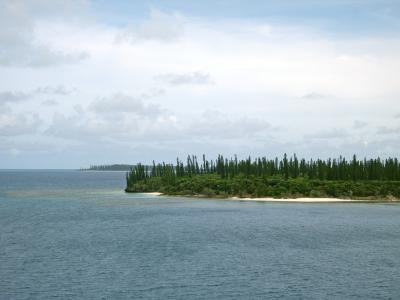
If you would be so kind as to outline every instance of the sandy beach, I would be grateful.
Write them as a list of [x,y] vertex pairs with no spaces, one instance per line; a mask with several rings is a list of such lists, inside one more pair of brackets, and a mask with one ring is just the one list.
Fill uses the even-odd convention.
[[[211,198],[203,196],[180,196],[178,197],[197,198],[203,198],[221,200],[243,201],[266,202],[277,202],[300,203],[341,203],[345,202],[349,203],[382,202],[399,202],[399,200],[385,200],[387,201],[376,199],[377,200],[355,199],[328,198],[308,198],[304,197],[298,198],[273,198],[267,197],[253,198],[247,197],[239,198],[241,197],[218,198]],[[141,193],[146,195],[161,196],[165,194],[158,192],[148,192],[144,193]]]
[[143,193],[140,194],[143,194],[156,196],[164,195],[162,193],[158,192],[147,192]]
[[274,198],[248,198],[230,197],[229,200],[244,201],[249,201],[270,202],[289,202],[310,203],[325,203],[346,202],[359,202],[364,200],[345,199],[333,198],[287,198],[289,199],[281,198],[280,199]]

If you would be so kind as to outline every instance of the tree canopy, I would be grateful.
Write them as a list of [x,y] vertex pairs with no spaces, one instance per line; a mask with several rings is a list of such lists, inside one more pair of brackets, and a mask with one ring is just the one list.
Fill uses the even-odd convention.
[[[372,192],[366,193],[359,191],[361,195],[366,196],[394,194],[399,185],[400,175],[400,166],[397,158],[390,158],[358,159],[355,155],[349,160],[343,157],[323,160],[319,159],[300,159],[295,155],[288,157],[285,153],[282,158],[269,159],[265,157],[240,159],[235,156],[228,159],[221,155],[214,160],[207,160],[204,154],[200,160],[195,155],[188,156],[185,163],[178,158],[176,164],[166,163],[154,163],[150,166],[139,164],[131,168],[126,177],[127,185],[126,191],[130,192],[141,191],[160,191],[168,193],[177,194],[184,192],[195,193],[201,193],[205,189],[212,189],[214,193],[219,194],[236,195],[241,194],[263,196],[271,195],[276,196],[276,192],[269,191],[269,186],[277,186],[276,181],[281,185],[279,194],[292,193],[290,185],[295,183],[303,185],[307,183],[308,187],[303,191],[297,191],[298,195],[310,196],[311,191],[321,190],[319,194],[331,196],[353,196],[356,185],[364,185],[364,189]],[[202,181],[202,185],[194,190],[187,189],[190,184]],[[391,189],[385,192],[381,187],[387,185],[389,181],[398,183],[390,183]],[[343,189],[340,193],[329,192],[327,189]],[[240,182],[241,187],[237,189],[233,188],[231,184]],[[259,191],[252,191],[252,186]],[[211,183],[219,182],[220,186]],[[347,188],[339,188],[339,184]],[[374,188],[369,190],[367,186]]]

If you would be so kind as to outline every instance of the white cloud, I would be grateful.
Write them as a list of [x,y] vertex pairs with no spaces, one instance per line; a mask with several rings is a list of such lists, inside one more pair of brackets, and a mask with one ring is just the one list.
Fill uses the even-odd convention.
[[177,13],[172,14],[168,14],[156,9],[152,9],[150,13],[150,18],[137,24],[132,24],[117,35],[116,40],[117,44],[125,41],[133,43],[146,41],[169,42],[173,42],[184,36],[184,21],[182,16]]
[[321,94],[320,93],[312,92],[310,93],[309,93],[301,97],[301,99],[310,100],[322,100],[327,98],[329,96]]
[[239,142],[244,142],[259,136],[269,136],[273,130],[271,125],[266,121],[255,118],[251,118],[247,116],[243,116],[232,118],[218,111],[207,110],[198,117],[192,120],[190,124],[185,129],[187,136],[192,136],[196,139],[202,140],[205,139],[218,139],[222,140],[233,139]]
[[13,114],[9,112],[7,113],[0,113],[0,136],[12,136],[28,134],[36,133],[38,129],[41,124],[41,120],[39,118],[36,114]]
[[353,126],[354,129],[360,129],[365,128],[368,124],[369,123],[359,120],[355,120]]
[[193,115],[188,119],[178,116],[159,105],[152,103],[145,103],[149,100],[117,93],[110,96],[97,99],[90,103],[86,109],[78,106],[74,113],[67,115],[60,113],[54,114],[50,127],[46,131],[46,135],[75,140],[83,142],[106,141],[116,143],[123,142],[127,144],[134,143],[155,143],[160,145],[164,143],[178,143],[182,141],[191,141],[195,143],[200,141],[209,142],[214,140],[225,141],[250,141],[255,138],[261,138],[270,137],[275,129],[266,121],[245,116],[237,117],[230,117],[222,112],[209,110]]
[[310,134],[306,134],[305,137],[307,139],[342,139],[348,137],[349,135],[347,131],[343,129],[333,128],[335,129],[325,130],[320,131]]
[[76,106],[75,113],[68,116],[61,113],[55,113],[52,121],[50,127],[46,130],[46,134],[58,137],[83,141],[91,140],[112,140],[116,142],[120,139],[133,139],[136,143],[137,139],[147,141],[157,139],[164,139],[170,137],[170,133],[175,131],[176,119],[174,115],[166,110],[157,105],[151,103],[147,104],[143,102],[149,97],[155,97],[150,91],[150,94],[145,94],[137,98],[119,93],[98,99],[90,103],[86,109],[80,106]]
[[39,67],[62,64],[76,63],[88,57],[88,54],[84,52],[66,53],[59,49],[49,47],[36,38],[36,14],[42,13],[50,11],[58,15],[65,13],[64,7],[73,7],[72,2],[68,3],[60,1],[20,1],[0,1],[0,65],[7,66],[24,66]]
[[[135,21],[123,28],[82,18],[76,21],[42,15],[39,9],[22,2],[13,12],[7,3],[7,13],[1,12],[0,46],[6,45],[0,55],[0,92],[0,109],[8,112],[8,119],[3,116],[3,135],[8,132],[8,139],[18,139],[18,143],[7,143],[10,149],[22,149],[25,142],[12,135],[25,130],[15,127],[18,122],[26,125],[33,124],[32,138],[27,147],[40,139],[44,148],[56,140],[70,153],[74,151],[88,151],[89,147],[106,145],[110,160],[114,149],[120,154],[125,149],[134,149],[138,155],[146,149],[162,158],[164,153],[181,153],[199,149],[204,152],[227,151],[240,153],[269,151],[278,154],[284,151],[312,154],[363,151],[395,153],[394,139],[383,140],[378,133],[398,128],[392,107],[397,107],[400,94],[400,83],[398,73],[400,66],[400,40],[396,37],[369,36],[365,38],[351,39],[338,35],[334,36],[298,25],[259,21],[229,20],[211,20],[152,10],[149,20]],[[63,59],[85,53],[90,57],[79,64],[62,65]],[[51,68],[31,68],[27,66],[51,64]],[[42,121],[38,131],[32,112]],[[370,130],[370,124],[376,124],[387,129]],[[5,67],[6,64],[25,68]]]
[[156,79],[161,80],[161,81],[174,86],[184,85],[188,84],[193,85],[202,85],[209,84],[213,83],[209,74],[198,71],[190,73],[173,74],[175,73],[167,73],[156,76]]
[[0,103],[12,103],[17,102],[24,101],[30,98],[32,96],[29,94],[21,92],[10,91],[6,91],[4,92],[0,92]]
[[399,135],[400,133],[400,127],[396,127],[396,128],[384,126],[379,126],[376,133],[385,135],[394,134]]
[[44,101],[43,100],[41,104],[45,106],[54,106],[58,105],[58,102],[52,99],[48,99]]
[[161,91],[157,93],[144,94],[137,98],[119,93],[115,94],[110,97],[104,97],[97,100],[93,102],[89,105],[89,111],[93,111],[97,113],[131,113],[139,115],[142,117],[155,116],[160,114],[160,109],[157,105],[143,103],[143,100],[155,97],[164,92]]
[[70,95],[76,92],[76,88],[74,88],[70,89],[62,85],[59,85],[54,87],[52,86],[47,86],[39,87],[35,90],[32,92],[35,94],[54,95],[58,95],[65,96]]
[[37,96],[45,95],[62,96],[67,96],[73,94],[77,89],[69,89],[61,85],[55,87],[49,86],[39,87],[33,90],[27,92],[19,91],[6,91],[0,92],[0,104],[12,103],[16,103],[26,101],[31,99]]

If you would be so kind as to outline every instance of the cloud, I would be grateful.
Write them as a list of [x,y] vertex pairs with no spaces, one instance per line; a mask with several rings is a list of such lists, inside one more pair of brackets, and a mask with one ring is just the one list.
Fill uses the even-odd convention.
[[306,140],[307,139],[340,139],[348,137],[350,135],[345,130],[336,128],[334,128],[332,129],[322,130],[314,133],[312,134],[307,134],[304,136]]
[[198,72],[187,73],[183,73],[179,74],[173,73],[159,74],[161,75],[156,76],[156,79],[160,80],[168,84],[177,86],[180,85],[188,85],[186,84],[195,85],[202,85],[211,84],[212,82],[211,78],[209,74],[197,71]]
[[179,117],[158,104],[147,103],[148,97],[157,97],[152,92],[135,97],[119,93],[97,99],[90,103],[85,110],[80,106],[70,115],[55,113],[50,126],[45,133],[52,136],[83,141],[96,141],[105,140],[109,142],[118,143],[122,141],[146,143],[156,143],[160,145],[164,143],[175,143],[179,141],[221,141],[236,140],[242,142],[257,138],[269,137],[273,132],[273,127],[266,121],[245,116],[237,117],[230,117],[218,111],[208,110],[196,116],[191,115],[189,119]]
[[125,41],[135,43],[142,41],[154,41],[167,43],[176,41],[184,35],[184,24],[182,16],[176,13],[174,14],[168,14],[156,9],[152,9],[150,13],[150,18],[137,24],[132,24],[122,32],[117,35],[116,40],[117,43]]
[[[19,1],[1,1],[0,6],[0,65],[7,66],[20,66],[41,67],[55,65],[75,63],[79,62],[87,58],[88,54],[84,52],[78,52],[68,53],[61,50],[52,48],[46,45],[36,38],[35,27],[39,13],[37,10],[41,7],[45,11],[50,10],[58,14],[63,11],[61,1],[33,1],[29,2]],[[59,11],[50,9],[55,7],[59,8]]]
[[353,128],[356,129],[360,129],[365,127],[369,124],[368,123],[363,121],[357,120],[355,120],[353,124]]
[[0,92],[0,104],[3,103],[12,103],[19,102],[27,100],[31,97],[31,94],[20,92],[7,91],[3,92]]
[[38,129],[42,122],[36,114],[13,114],[9,112],[0,114],[0,136],[12,136],[28,134],[36,133]]
[[[107,13],[76,21],[61,16],[64,6],[75,1],[41,1],[5,1],[0,10],[0,42],[1,48],[0,59],[12,60],[8,65],[17,66],[38,64],[58,67],[37,69],[0,66],[0,111],[13,116],[5,121],[2,129],[10,132],[7,139],[18,142],[10,143],[10,149],[22,149],[26,139],[30,138],[27,148],[55,153],[49,145],[61,145],[66,160],[75,166],[81,153],[89,153],[87,159],[101,160],[132,156],[141,157],[153,155],[155,159],[163,159],[165,153],[184,153],[200,149],[206,153],[232,151],[244,154],[268,152],[273,155],[296,151],[313,155],[370,150],[371,155],[395,152],[394,131],[397,126],[394,117],[399,98],[400,41],[397,36],[376,35],[372,32],[356,38],[339,34],[332,35],[318,27],[308,28],[288,20],[276,23],[262,19],[219,19],[153,11],[148,19],[142,20],[143,11],[122,16]],[[11,136],[12,132],[25,132],[16,129],[17,123],[35,125],[32,113],[44,120],[35,132],[21,136]],[[60,64],[60,57],[88,53],[91,58],[84,63],[71,66]],[[394,132],[389,135],[380,134],[372,124],[387,126],[380,132]],[[124,28],[127,15],[133,21]],[[18,3],[14,12],[9,11],[14,3]],[[3,156],[0,163],[7,162],[7,156]],[[121,38],[119,43],[114,42],[117,35]],[[46,158],[41,158],[40,163],[47,163]]]
[[42,101],[42,103],[41,104],[45,106],[57,106],[59,103],[56,101],[52,99],[47,99],[49,100]]
[[326,98],[329,96],[320,93],[314,92],[310,92],[312,93],[305,94],[305,95],[301,97],[301,99],[310,100],[321,100]]
[[141,117],[158,116],[161,112],[160,108],[156,105],[152,104],[145,104],[143,100],[152,98],[158,96],[162,91],[159,92],[151,92],[148,94],[143,94],[137,98],[123,94],[119,93],[113,95],[109,97],[104,97],[97,100],[93,102],[89,105],[88,110],[94,112],[103,114],[118,113],[127,113],[140,115]]
[[35,89],[28,92],[16,91],[6,91],[0,92],[0,104],[21,102],[29,100],[34,97],[40,95],[56,95],[65,96],[70,95],[76,91],[76,89],[69,89],[61,85],[55,87],[49,86],[39,87]]
[[391,127],[384,126],[380,126],[379,128],[378,126],[377,133],[380,134],[386,135],[391,134],[400,134],[400,127],[395,128]]
[[59,86],[52,87],[54,86],[49,86],[39,87],[33,91],[33,94],[55,95],[59,95],[64,96],[70,95],[76,92],[77,88],[69,89],[62,85],[59,85]]
[[194,137],[197,139],[201,140],[205,138],[210,139],[226,140],[229,139],[238,139],[243,141],[251,139],[258,136],[267,136],[271,134],[272,127],[269,122],[255,118],[244,116],[236,117],[232,118],[221,112],[213,110],[207,110],[198,118],[193,119],[184,131],[187,137]]
[[170,137],[171,133],[175,131],[176,117],[171,113],[159,105],[151,103],[145,103],[145,101],[158,95],[160,91],[154,90],[136,97],[129,96],[121,93],[117,93],[110,96],[97,99],[90,103],[86,109],[81,106],[76,106],[74,114],[68,116],[60,113],[54,113],[50,127],[45,131],[48,135],[77,140],[109,140],[116,141],[129,139],[142,140],[147,141],[156,139],[161,140]]
[[54,115],[51,125],[45,132],[47,135],[79,141],[84,143],[93,142],[107,142],[112,144],[127,143],[152,142],[168,139],[175,130],[175,126],[176,120],[172,114],[165,114],[149,119],[148,117],[137,115],[121,115],[117,118],[109,118],[103,115],[78,115],[66,116],[63,114],[58,113]]
[[33,46],[27,43],[20,43],[18,47],[6,49],[0,54],[0,65],[6,66],[33,67],[45,67],[55,65],[70,64],[77,63],[89,57],[88,53],[82,53],[74,54],[64,53],[57,51],[51,50],[43,46]]

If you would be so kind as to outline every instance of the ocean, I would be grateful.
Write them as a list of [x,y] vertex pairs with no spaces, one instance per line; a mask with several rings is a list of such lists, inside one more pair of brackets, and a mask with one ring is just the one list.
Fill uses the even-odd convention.
[[400,204],[308,203],[269,203],[171,197],[124,193],[125,172],[101,172],[62,170],[1,170],[0,175],[0,299],[225,299],[400,299]]

